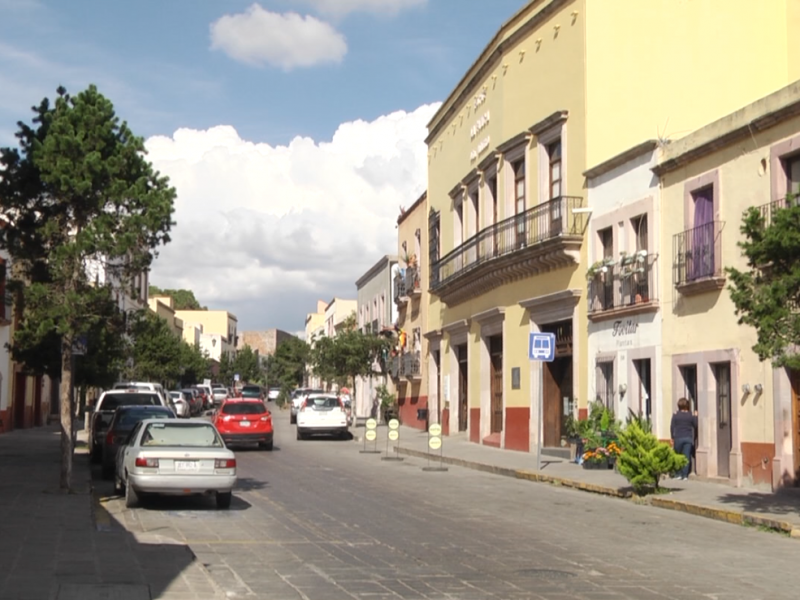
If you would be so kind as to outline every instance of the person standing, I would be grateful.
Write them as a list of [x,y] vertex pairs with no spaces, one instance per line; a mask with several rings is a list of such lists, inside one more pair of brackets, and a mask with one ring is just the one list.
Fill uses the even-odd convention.
[[690,403],[688,399],[681,397],[678,401],[678,410],[673,416],[671,422],[670,431],[674,450],[687,458],[687,464],[679,471],[677,475],[680,480],[687,480],[690,470],[695,443],[697,436],[697,414],[690,414]]

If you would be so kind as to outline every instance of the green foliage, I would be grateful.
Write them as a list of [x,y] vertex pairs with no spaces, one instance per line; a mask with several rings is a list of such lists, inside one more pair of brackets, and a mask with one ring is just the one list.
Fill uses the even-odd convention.
[[354,384],[356,376],[367,376],[373,374],[373,365],[382,358],[385,349],[389,347],[389,341],[384,337],[364,333],[356,329],[347,329],[332,337],[322,337],[314,341],[310,355],[311,362],[315,373],[324,381],[337,383],[341,385]]
[[171,331],[167,322],[151,311],[141,311],[136,317],[133,328],[134,338],[133,353],[134,365],[126,374],[126,379],[159,382],[171,389],[180,383],[187,384],[196,383],[209,375],[208,360],[197,347],[190,346]]
[[394,407],[397,401],[395,394],[390,393],[386,385],[382,383],[376,390],[376,395],[379,402],[381,408],[385,409]]
[[302,386],[310,353],[310,348],[306,342],[296,337],[292,337],[279,344],[274,354],[268,357],[266,366],[267,374],[267,385],[291,389]]
[[745,239],[738,244],[747,260],[748,270],[727,268],[730,294],[740,323],[753,327],[757,333],[757,342],[752,348],[762,361],[770,359],[775,367],[800,368],[800,356],[796,350],[800,341],[800,234],[800,205],[796,196],[788,195],[786,201],[786,208],[774,208],[769,226],[758,208],[752,207],[745,213],[740,230]]
[[223,353],[219,365],[219,373],[218,377],[219,381],[227,385],[233,385],[235,379],[235,375],[239,374],[239,382],[244,383],[254,383],[262,381],[264,373],[261,367],[260,360],[256,352],[246,344],[242,349],[237,352],[235,356],[228,352]]
[[637,413],[633,412],[633,410],[629,409],[629,414],[626,420],[626,426],[630,425],[632,422],[636,422],[639,427],[644,431],[648,433],[651,433],[653,429],[652,421],[651,421],[650,417],[644,416],[641,412]]
[[174,305],[174,310],[208,310],[207,306],[201,306],[199,302],[196,298],[192,290],[178,289],[161,289],[154,285],[149,285],[149,296],[166,296],[172,298]]
[[659,441],[654,434],[644,430],[637,420],[632,420],[619,435],[622,452],[617,461],[617,467],[619,471],[631,484],[638,493],[658,490],[660,479],[663,475],[677,471],[685,465],[687,460],[684,456],[677,453],[667,443]]

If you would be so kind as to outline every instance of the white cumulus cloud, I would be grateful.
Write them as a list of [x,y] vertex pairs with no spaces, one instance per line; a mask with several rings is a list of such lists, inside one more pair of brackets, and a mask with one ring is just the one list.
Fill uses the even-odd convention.
[[426,4],[428,0],[300,0],[302,3],[311,5],[320,13],[336,17],[340,17],[355,12],[367,12],[380,15],[393,16],[406,9]]
[[211,49],[222,51],[232,59],[252,65],[261,66],[267,64],[279,67],[287,71],[299,67],[308,67],[325,63],[340,63],[347,52],[347,44],[344,36],[329,24],[312,16],[302,16],[296,13],[278,14],[269,11],[254,3],[244,13],[224,15],[210,25]]
[[169,176],[178,193],[172,242],[162,249],[153,269],[152,282],[160,287],[192,289],[203,304],[232,311],[239,318],[241,330],[272,326],[291,331],[302,329],[305,315],[316,307],[316,299],[329,300],[334,296],[356,298],[355,281],[384,254],[397,252],[396,221],[400,206],[407,207],[425,190],[427,174],[426,126],[439,104],[423,106],[410,113],[399,111],[369,122],[358,121],[341,124],[330,141],[319,142],[299,136],[283,147],[243,140],[234,128],[224,125],[205,130],[178,129],[171,137],[158,136],[147,139],[148,157],[159,171]]

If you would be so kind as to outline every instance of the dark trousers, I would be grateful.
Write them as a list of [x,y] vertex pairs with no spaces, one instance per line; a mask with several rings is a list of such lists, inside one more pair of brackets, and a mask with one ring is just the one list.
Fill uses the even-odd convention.
[[690,438],[679,438],[674,441],[674,450],[678,453],[684,455],[687,459],[687,464],[676,474],[680,477],[688,477],[691,467],[692,457],[694,449],[694,440]]

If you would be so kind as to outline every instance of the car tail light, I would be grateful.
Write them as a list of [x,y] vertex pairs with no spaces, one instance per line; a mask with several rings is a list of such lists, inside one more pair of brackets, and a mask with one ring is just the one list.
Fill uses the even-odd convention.
[[114,441],[114,437],[113,432],[109,431],[107,434],[106,439],[105,441],[107,445],[113,445]]
[[231,420],[231,416],[229,415],[225,415],[222,420],[226,422],[230,421]]
[[218,469],[232,468],[236,468],[236,459],[216,459],[215,462],[215,468]]
[[137,467],[154,468],[158,468],[159,464],[159,460],[155,458],[136,458],[135,462],[135,466]]
[[261,417],[260,421],[268,421],[271,419],[271,415],[270,414],[266,414],[268,415]]

